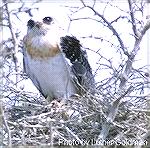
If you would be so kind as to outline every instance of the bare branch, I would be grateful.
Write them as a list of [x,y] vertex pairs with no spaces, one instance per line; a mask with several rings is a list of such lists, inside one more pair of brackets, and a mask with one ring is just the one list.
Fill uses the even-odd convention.
[[148,21],[141,31],[139,37],[136,39],[133,50],[132,51],[130,57],[131,60],[134,59],[135,56],[140,49],[139,45],[140,45],[141,42],[143,37],[147,31],[148,30],[150,29],[150,21]]
[[[7,18],[9,28],[12,38],[12,42],[14,46],[13,60],[15,64],[15,69],[17,73],[18,71],[18,65],[17,67],[18,60],[16,56],[16,53],[18,53],[18,41],[16,37],[15,32],[14,32],[11,18],[10,13],[8,7],[8,3],[6,3],[5,6],[5,10],[7,14],[8,20]],[[16,74],[16,83],[18,80],[18,78]]]
[[86,7],[86,3],[85,5],[84,0],[80,0],[84,7]]
[[124,19],[126,17],[124,16],[120,16],[118,17],[114,20],[111,22],[109,23],[111,24],[118,21],[120,19]]
[[9,27],[9,25],[1,24],[0,22],[0,26]]
[[125,55],[129,56],[129,54],[124,45],[123,41],[116,30],[115,29],[109,21],[107,21],[107,19],[102,15],[96,11],[96,10],[89,6],[85,6],[89,8],[97,15],[107,24],[107,26],[113,33],[117,38],[119,43],[120,43],[121,48],[123,51]]
[[[120,78],[119,91],[120,92],[121,92],[125,89],[126,83],[128,80],[129,74],[130,74],[132,70],[132,66],[135,56],[140,48],[139,47],[139,46],[141,42],[142,38],[146,32],[150,27],[150,23],[148,22],[145,26],[141,32],[141,36],[136,36],[137,37],[135,43],[134,47],[130,55],[130,57],[128,54],[128,59],[125,65],[125,69]],[[120,98],[116,99],[111,107],[111,110],[110,110],[107,118],[106,123],[103,124],[101,132],[99,136],[99,140],[100,139],[104,140],[108,135],[110,128],[110,122],[109,122],[107,121],[108,119],[112,121],[111,122],[113,122],[115,118],[118,111],[118,108],[121,101],[123,97],[118,97]],[[136,26],[133,13],[132,10],[130,10],[131,12],[131,16],[132,20],[133,30],[135,34],[136,35]],[[129,1],[129,3],[130,7],[131,7],[130,0]],[[129,89],[130,90],[132,87]],[[129,8],[131,9],[133,8]],[[126,93],[125,94],[126,96]]]
[[11,131],[8,125],[7,120],[4,114],[3,109],[2,111],[2,119],[4,123],[4,125],[8,134],[8,146],[10,146],[11,148],[12,144]]
[[80,141],[81,146],[83,143],[82,139],[81,141],[80,139],[77,135],[72,132],[69,128],[65,126],[65,128],[69,134],[75,138],[79,143]]
[[136,25],[134,14],[131,0],[128,0],[129,7],[131,19],[133,31],[136,39],[137,38],[138,38],[137,30]]
[[144,36],[147,30],[148,31],[150,28],[150,19],[143,28],[142,32],[141,30],[141,35]]
[[96,4],[96,0],[93,0],[93,2],[94,2],[92,7],[94,8],[95,4]]
[[117,113],[118,113],[118,108],[122,99],[127,95],[125,94],[127,94],[131,91],[132,87],[132,86],[128,88],[124,93],[120,94],[120,95],[112,104],[112,105],[109,110],[109,114],[108,114],[107,118],[104,123],[103,123],[101,132],[98,138],[100,140],[105,140],[109,133],[111,123],[113,122],[115,118]]

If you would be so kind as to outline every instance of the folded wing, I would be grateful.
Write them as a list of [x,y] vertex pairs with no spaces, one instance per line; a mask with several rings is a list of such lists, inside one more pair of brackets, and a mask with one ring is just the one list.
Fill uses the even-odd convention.
[[86,51],[83,50],[79,40],[76,37],[72,36],[64,36],[66,37],[61,37],[60,42],[60,44],[61,48],[67,59],[69,59],[72,65],[71,69],[75,76],[77,81],[76,82],[80,90],[85,91],[91,91],[89,92],[94,93],[95,85],[94,77],[92,73],[92,70],[88,61]]

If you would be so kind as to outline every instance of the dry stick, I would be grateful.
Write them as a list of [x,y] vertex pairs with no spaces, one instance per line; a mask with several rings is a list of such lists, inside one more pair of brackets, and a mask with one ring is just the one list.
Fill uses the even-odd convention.
[[[117,111],[118,111],[118,107],[120,103],[120,101],[124,96],[124,94],[125,96],[127,92],[128,93],[131,88],[129,88],[126,92],[121,95],[120,96],[117,100],[116,98],[116,101],[114,101],[108,115],[107,121],[104,121],[106,122],[102,125],[102,129],[98,138],[98,142],[100,140],[102,140],[103,143],[106,138],[109,132],[110,128],[110,123],[113,122],[114,118],[115,119]],[[121,49],[123,50],[124,54],[128,56],[129,58],[129,54],[126,50],[123,42],[118,33],[112,25],[112,23],[109,23],[105,17],[97,12],[97,11],[94,10],[93,7],[87,6],[84,5],[84,6],[89,8],[104,21],[107,25],[107,26],[113,33],[117,38],[119,43],[120,43]],[[124,83],[124,81],[121,82]]]
[[129,7],[131,19],[133,32],[134,32],[135,38],[137,38],[138,37],[136,25],[134,14],[132,5],[131,0],[128,0]]
[[111,108],[110,106],[109,112],[107,118],[107,120],[103,123],[102,128],[102,129],[99,136],[98,137],[98,142],[99,140],[103,142],[104,142],[109,133],[110,127],[112,124],[115,118],[118,111],[118,108],[120,104],[122,97],[123,99],[125,95],[129,93],[132,89],[134,87],[130,86],[127,90],[128,91],[124,92],[125,93],[119,96],[121,97],[119,97],[113,102]]
[[[8,25],[12,38],[12,42],[14,46],[14,50],[12,51],[14,51],[12,55],[13,55],[13,59],[15,66],[15,70],[17,74],[18,71],[18,69],[17,62],[18,62],[17,59],[16,54],[18,51],[18,43],[14,30],[13,32],[13,27],[10,14],[8,7],[8,3],[6,3],[5,6],[5,8],[8,19],[7,22],[8,20]],[[17,85],[18,79],[18,75],[16,74],[16,87]]]
[[49,125],[50,129],[50,146],[53,146],[53,123],[54,122],[50,121],[50,127]]
[[72,132],[66,125],[65,128],[70,135],[71,133],[71,137],[72,135],[78,143],[79,142],[82,146],[83,145],[83,141],[81,140],[80,139],[77,135]]
[[89,6],[85,6],[91,9],[95,14],[96,15],[100,17],[104,22],[105,24],[106,22],[107,26],[113,33],[117,38],[118,41],[121,47],[121,48],[123,51],[125,55],[129,56],[129,54],[127,50],[125,48],[123,41],[116,30],[115,29],[112,25],[113,24],[108,21],[107,20],[104,16],[100,14],[95,10],[91,7]]
[[6,129],[6,131],[8,134],[8,146],[11,147],[12,145],[11,132],[11,130],[10,130],[6,119],[4,113],[2,109],[2,118],[4,125]]
[[[144,28],[141,32],[141,36],[135,41],[135,44],[133,49],[130,55],[127,60],[125,69],[121,78],[121,80],[119,88],[120,92],[122,92],[123,91],[125,86],[128,79],[128,77],[132,69],[132,64],[134,60],[134,58],[140,48],[139,47],[139,46],[141,42],[142,38],[146,32],[150,27],[150,22],[146,24]],[[123,99],[125,95],[132,90],[132,86],[130,87],[129,87],[125,94],[121,95],[121,97],[120,97],[113,102],[108,115],[107,121],[103,124],[101,132],[98,138],[100,140],[105,140],[109,133],[110,127],[110,123],[109,121],[113,122],[116,116],[117,111],[118,113],[118,108],[120,104],[122,97]]]
[[100,14],[96,11],[95,11],[93,7],[87,6],[85,4],[83,1],[84,0],[81,0],[81,1],[84,6],[89,8],[104,21],[107,25],[107,26],[113,33],[117,38],[120,44],[122,51],[123,49],[124,54],[128,56],[128,59],[126,63],[125,69],[121,77],[120,78],[120,83],[119,87],[120,93],[119,91],[120,97],[118,98],[113,102],[108,115],[107,121],[104,122],[102,126],[102,129],[98,138],[98,142],[100,140],[102,140],[103,143],[109,133],[110,127],[110,123],[114,121],[115,118],[118,111],[118,108],[120,104],[122,97],[123,99],[125,95],[131,91],[132,87],[132,86],[128,88],[126,92],[123,91],[125,86],[128,79],[128,77],[132,69],[132,64],[134,60],[134,58],[137,53],[139,49],[139,46],[143,37],[146,32],[150,27],[150,22],[147,23],[142,31],[140,36],[137,36],[136,26],[134,17],[133,10],[131,4],[132,3],[128,0],[129,4],[130,13],[133,27],[133,31],[134,31],[136,38],[135,44],[133,49],[130,55],[125,49],[125,47],[123,43],[123,42],[118,33],[114,28],[111,23],[108,22],[104,16]]

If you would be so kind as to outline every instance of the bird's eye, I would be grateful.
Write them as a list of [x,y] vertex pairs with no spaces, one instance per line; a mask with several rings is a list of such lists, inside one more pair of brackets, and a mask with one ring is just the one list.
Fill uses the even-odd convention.
[[52,17],[47,17],[43,18],[43,23],[50,24],[51,24],[52,20],[53,20]]

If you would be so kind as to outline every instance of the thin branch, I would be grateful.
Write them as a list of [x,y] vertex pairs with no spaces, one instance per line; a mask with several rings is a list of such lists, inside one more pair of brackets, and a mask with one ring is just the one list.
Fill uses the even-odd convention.
[[105,122],[103,123],[101,132],[98,138],[98,140],[105,140],[108,135],[110,128],[111,123],[113,122],[115,118],[118,111],[118,107],[119,107],[121,101],[126,95],[127,94],[131,91],[133,87],[132,86],[128,88],[127,91],[126,91],[117,98],[112,104],[112,105],[109,110],[109,113]]
[[141,48],[139,46],[141,42],[143,37],[145,34],[150,28],[150,21],[148,21],[141,31],[140,34],[139,38],[137,38],[135,42],[134,47],[131,53],[131,58],[133,59],[139,50]]
[[137,30],[136,25],[134,14],[131,0],[128,0],[129,7],[131,19],[133,31],[136,39],[137,38],[138,38]]
[[[148,22],[145,26],[141,32],[141,36],[135,41],[135,45],[133,49],[133,50],[128,58],[127,62],[126,63],[125,69],[120,80],[121,80],[120,83],[119,88],[121,89],[119,90],[124,90],[123,87],[125,87],[126,83],[128,79],[129,74],[131,73],[133,61],[134,61],[135,55],[136,55],[138,50],[139,50],[139,46],[143,37],[146,32],[150,27],[150,22]],[[109,113],[108,118],[113,121],[115,119],[117,111],[118,111],[118,109],[120,102],[123,97],[121,97],[115,101],[114,102],[112,106],[112,108],[110,112]],[[108,134],[110,126],[109,124],[105,124],[102,128],[102,131],[99,137],[100,138],[106,138],[106,137]],[[130,87],[129,91],[131,89]]]
[[[18,72],[18,68],[17,64],[18,60],[17,61],[16,53],[18,53],[18,43],[14,30],[13,32],[13,27],[11,18],[10,13],[8,7],[8,3],[5,4],[5,9],[8,19],[7,18],[9,28],[12,38],[12,42],[14,46],[13,60],[15,64],[15,68],[16,72]],[[16,74],[16,83],[18,81],[18,77]]]
[[119,43],[120,43],[121,48],[123,51],[125,55],[129,56],[129,54],[127,50],[125,48],[123,41],[116,30],[115,29],[109,21],[107,21],[107,20],[104,16],[99,13],[93,8],[89,6],[86,6],[89,8],[97,15],[107,24],[107,26],[113,33],[117,38]]
[[126,17],[124,16],[120,16],[116,18],[116,19],[109,23],[112,24],[113,24],[113,23],[118,21],[120,19],[124,19]]
[[96,0],[93,0],[93,2],[94,2],[92,7],[94,8],[95,4],[96,4]]
[[77,135],[72,132],[69,128],[65,126],[65,128],[70,135],[71,133],[71,137],[72,135],[82,146],[83,142],[81,139],[80,141],[80,139]]
[[84,7],[86,7],[85,2],[84,4],[84,0],[80,0]]
[[10,146],[11,148],[12,144],[11,131],[8,125],[6,118],[4,114],[4,111],[2,109],[2,118],[4,125],[6,129],[6,131],[8,134],[8,146]]
[[[135,56],[140,48],[139,47],[140,44],[143,37],[146,32],[150,27],[150,22],[148,22],[145,26],[141,32],[141,36],[140,36],[137,38],[136,39],[134,47],[130,55],[128,55],[128,59],[125,66],[125,69],[121,76],[120,81],[119,89],[120,93],[124,90],[126,83],[128,79],[129,74],[131,73],[133,61],[134,61]],[[132,87],[131,85],[131,88],[128,89],[125,94],[114,101],[112,106],[111,107],[110,111],[109,109],[109,113],[107,119],[108,120],[102,125],[102,129],[100,134],[98,138],[98,139],[103,140],[105,140],[108,135],[110,128],[110,122],[107,122],[110,120],[112,122],[113,122],[115,118],[118,111],[118,108],[122,99],[130,90],[131,92]],[[105,18],[98,13],[98,17],[99,15],[104,21],[105,22],[108,24],[109,29],[111,29],[117,37],[120,37],[119,36],[112,26],[111,25]],[[118,38],[118,40],[123,47],[121,48],[125,48],[124,47],[123,43],[122,43],[120,38]],[[136,30],[135,25],[133,28],[135,32]],[[132,15],[131,18],[134,19],[133,13]],[[97,13],[94,9],[93,11],[97,14]],[[132,20],[133,23],[134,20]]]
[[146,32],[150,29],[150,19],[143,28],[142,32],[141,30],[141,35],[144,36]]
[[140,36],[137,38],[136,39],[133,50],[132,51],[130,55],[129,57],[128,55],[128,59],[126,63],[125,69],[122,75],[123,76],[121,80],[120,87],[121,88],[123,87],[128,79],[128,77],[132,69],[132,65],[135,57],[137,53],[140,49],[140,47],[139,47],[143,37],[148,29],[150,29],[150,21],[148,22],[147,22],[145,26],[144,26],[142,31],[140,32]]
[[9,25],[4,24],[0,23],[0,26],[7,27],[9,27]]

